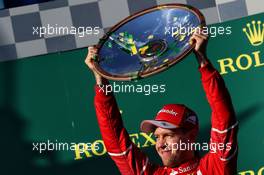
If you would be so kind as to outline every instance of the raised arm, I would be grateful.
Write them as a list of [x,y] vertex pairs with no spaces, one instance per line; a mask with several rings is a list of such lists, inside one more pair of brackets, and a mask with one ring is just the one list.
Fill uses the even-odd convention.
[[225,175],[231,175],[236,174],[237,168],[237,139],[238,123],[236,119],[230,95],[225,85],[224,81],[219,73],[212,65],[208,60],[205,53],[206,46],[207,36],[195,34],[192,39],[196,41],[194,42],[200,43],[200,46],[195,48],[195,53],[200,66],[201,79],[204,90],[212,111],[211,121],[212,123],[211,136],[210,141],[213,149],[204,157],[201,160],[201,169],[202,173],[208,174]]
[[95,92],[96,94],[94,100],[97,118],[100,129],[104,143],[106,147],[108,153],[115,162],[120,171],[124,175],[141,175],[149,173],[151,174],[155,170],[154,166],[150,164],[148,158],[132,142],[129,137],[129,135],[123,125],[122,119],[115,99],[113,93],[106,94],[104,90],[109,84],[108,81],[95,72],[93,65],[92,60],[97,51],[95,48],[91,47],[90,46],[88,55],[85,62],[88,66],[93,72],[95,76],[96,83]]

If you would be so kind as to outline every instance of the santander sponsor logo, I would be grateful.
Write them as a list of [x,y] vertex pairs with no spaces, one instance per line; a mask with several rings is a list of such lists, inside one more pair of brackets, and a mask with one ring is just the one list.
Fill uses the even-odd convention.
[[178,113],[172,110],[162,109],[158,112],[158,114],[161,113],[166,113],[176,116]]
[[184,173],[192,170],[196,168],[198,164],[196,162],[195,164],[185,167],[181,167],[178,169],[179,173]]

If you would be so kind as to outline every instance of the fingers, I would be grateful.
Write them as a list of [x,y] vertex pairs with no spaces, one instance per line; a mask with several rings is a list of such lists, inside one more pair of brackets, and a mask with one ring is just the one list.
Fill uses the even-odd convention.
[[201,39],[206,40],[208,39],[208,35],[201,33],[195,33],[192,35]]
[[92,46],[91,46],[89,47],[88,48],[88,54],[92,54],[93,55],[97,54],[98,49],[96,47]]
[[197,52],[200,48],[200,46],[204,40],[203,38],[196,35],[193,35],[190,39],[190,44],[195,46],[195,49]]
[[97,55],[98,49],[93,46],[89,46],[91,47],[88,47],[88,53],[87,57],[88,61],[91,61],[93,59],[95,59],[93,58]]
[[204,32],[200,29],[202,28],[197,28],[194,33],[191,37],[190,40],[190,44],[194,44],[195,42],[195,51],[199,51],[202,49],[200,48],[206,47],[206,44],[208,40],[208,35]]
[[196,30],[195,31],[190,39],[190,41],[194,42],[192,41],[196,40],[208,40],[208,35],[199,28]]
[[194,35],[201,37],[205,39],[209,38],[208,37],[208,34],[206,33],[204,29],[202,29],[200,27],[196,28],[196,29],[194,33]]
[[96,69],[94,63],[94,59],[96,55],[97,57],[98,49],[94,46],[89,46],[88,48],[88,52],[87,56],[85,60],[85,63],[88,67],[94,74],[96,82],[96,84],[101,85],[99,84],[103,84],[103,80],[104,80],[101,75],[99,75],[96,71]]
[[195,50],[198,51],[199,50],[201,46],[204,41],[205,40],[201,37],[195,35],[194,34],[193,39],[195,42]]
[[195,37],[193,36],[192,36],[189,41],[190,45],[194,44],[196,41]]
[[98,50],[95,46],[92,46],[88,47],[88,52],[87,56],[85,60],[86,65],[92,70],[94,69],[93,61],[97,55]]

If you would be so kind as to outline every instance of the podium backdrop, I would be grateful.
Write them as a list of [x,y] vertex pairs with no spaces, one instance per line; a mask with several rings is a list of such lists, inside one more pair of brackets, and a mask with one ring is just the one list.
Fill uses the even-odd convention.
[[[28,174],[49,175],[62,174],[66,175],[97,174],[119,174],[116,167],[107,154],[103,144],[97,123],[93,104],[94,92],[94,80],[92,74],[87,68],[84,62],[87,52],[86,48],[77,50],[0,63],[0,81],[1,157],[0,174]],[[239,122],[239,148],[238,167],[240,174],[264,174],[264,134],[263,130],[264,122],[264,54],[263,31],[264,13],[232,21],[214,25],[209,27],[231,27],[232,34],[228,35],[220,35],[210,38],[208,45],[208,56],[216,68],[221,72],[232,97]],[[210,130],[210,109],[201,85],[200,78],[195,58],[192,54],[184,60],[164,73],[136,82],[114,82],[121,86],[126,84],[141,85],[165,85],[166,92],[162,93],[152,93],[148,95],[141,93],[115,93],[126,128],[131,135],[131,139],[145,152],[149,155],[152,161],[160,163],[155,152],[153,140],[139,131],[139,125],[142,119],[152,119],[160,108],[166,103],[183,103],[195,110],[200,118],[200,142],[208,142]],[[82,153],[78,151],[45,151],[41,152],[32,149],[36,143],[93,143],[92,149]],[[251,21],[256,21],[254,26]],[[250,22],[250,28],[246,26]],[[257,24],[260,19],[261,25]],[[97,150],[95,145],[100,146]],[[246,28],[246,33],[242,29]],[[259,41],[259,45],[255,44]]]

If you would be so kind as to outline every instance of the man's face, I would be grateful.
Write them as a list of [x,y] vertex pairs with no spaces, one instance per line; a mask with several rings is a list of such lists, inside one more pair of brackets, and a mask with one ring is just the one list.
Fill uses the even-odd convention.
[[181,129],[180,128],[172,130],[171,129],[167,129],[159,128],[159,127],[155,130],[154,134],[156,138],[156,149],[158,153],[162,160],[164,166],[170,167],[174,167],[178,165],[179,161],[183,158],[184,154],[185,151],[182,151],[178,149],[175,148],[180,145],[180,141],[182,143],[187,143],[189,139],[189,136]]

